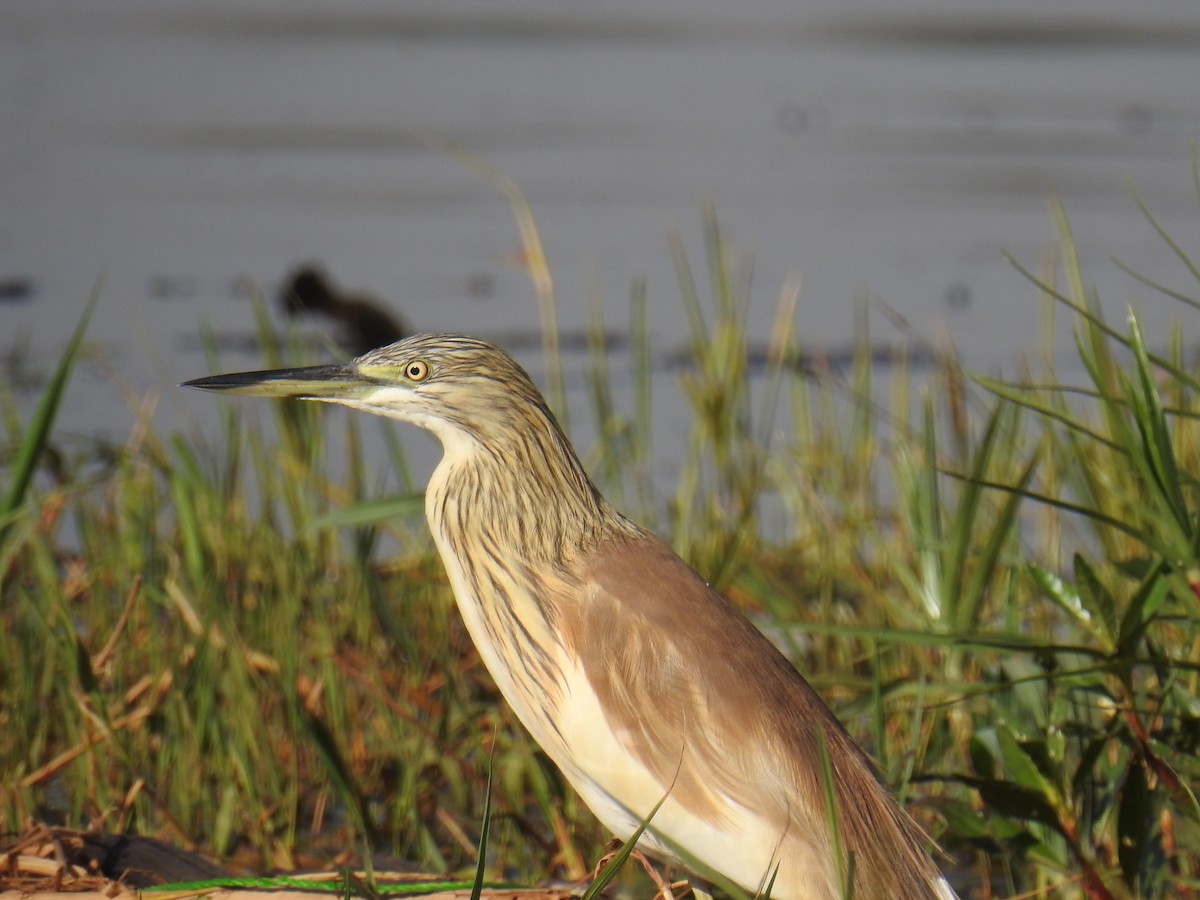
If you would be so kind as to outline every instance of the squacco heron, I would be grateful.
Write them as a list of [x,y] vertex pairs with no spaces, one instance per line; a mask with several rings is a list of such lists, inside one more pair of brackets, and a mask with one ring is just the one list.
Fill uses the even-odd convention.
[[[777,900],[831,900],[845,895],[846,873],[851,871],[855,898],[953,898],[926,850],[926,838],[885,789],[870,762],[807,682],[769,640],[658,538],[618,513],[596,489],[530,377],[506,352],[469,336],[434,334],[411,337],[338,365],[223,375],[189,381],[186,386],[229,393],[326,401],[415,424],[439,437],[445,451],[425,491],[426,516],[466,626],[494,680],[517,716],[605,826],[624,841],[650,816],[638,847],[692,872],[694,887],[719,874],[752,893],[767,891]],[[830,829],[822,750],[832,773],[837,840]]]

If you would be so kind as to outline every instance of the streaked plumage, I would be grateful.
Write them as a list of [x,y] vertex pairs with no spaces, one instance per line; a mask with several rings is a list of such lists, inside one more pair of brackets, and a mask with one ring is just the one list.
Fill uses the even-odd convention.
[[740,613],[659,540],[615,511],[596,490],[528,375],[505,352],[464,335],[420,335],[366,354],[347,366],[225,376],[188,383],[207,389],[325,400],[410,422],[437,434],[445,450],[426,492],[426,515],[467,627],[500,690],[529,731],[607,827],[624,840],[665,796],[641,846],[689,868],[696,859],[753,893],[774,877],[772,896],[780,900],[839,897],[838,870],[828,829],[818,758],[822,739],[832,762],[842,846],[855,854],[856,898],[928,898],[953,896],[927,854],[925,837],[881,785],[870,763],[796,669]]

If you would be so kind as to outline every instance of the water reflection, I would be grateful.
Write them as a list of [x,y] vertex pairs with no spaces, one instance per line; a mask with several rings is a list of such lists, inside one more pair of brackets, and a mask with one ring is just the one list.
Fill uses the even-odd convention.
[[[1151,332],[1182,311],[1160,303],[1107,261],[1110,254],[1170,281],[1179,264],[1127,195],[1131,177],[1167,231],[1187,233],[1195,218],[1187,155],[1200,127],[1200,95],[1194,90],[1200,9],[1192,0],[1142,5],[1051,0],[1022,9],[963,1],[882,11],[858,2],[758,0],[734,5],[705,0],[589,5],[532,0],[500,6],[463,1],[355,7],[267,0],[252,7],[216,9],[173,0],[100,0],[87,6],[15,0],[0,23],[1,114],[0,155],[7,172],[0,209],[0,337],[28,334],[33,356],[52,360],[101,274],[104,300],[90,334],[131,388],[166,392],[204,368],[199,334],[214,333],[231,369],[261,363],[252,299],[277,296],[297,260],[313,258],[355,293],[383,299],[397,329],[473,331],[505,343],[538,369],[537,316],[527,273],[504,262],[517,238],[510,207],[488,182],[420,138],[434,133],[482,155],[523,188],[543,233],[567,348],[586,346],[590,304],[604,303],[608,322],[626,322],[630,282],[645,277],[657,370],[669,374],[687,328],[665,235],[675,227],[695,249],[699,206],[711,199],[737,246],[754,248],[758,270],[747,325],[758,346],[769,342],[775,295],[790,275],[804,276],[798,326],[807,354],[836,358],[853,340],[858,296],[901,312],[907,328],[872,336],[884,361],[896,346],[923,347],[940,329],[950,333],[971,367],[1011,369],[1035,337],[1037,293],[1004,261],[1003,250],[1035,269],[1055,235],[1045,209],[1051,195],[1067,204],[1090,278],[1111,309],[1142,303]],[[100,377],[79,379],[64,413],[82,430],[125,428],[122,392]],[[382,340],[341,335],[351,352]],[[609,346],[622,347],[628,329],[609,327]],[[294,308],[270,313],[281,327]]]

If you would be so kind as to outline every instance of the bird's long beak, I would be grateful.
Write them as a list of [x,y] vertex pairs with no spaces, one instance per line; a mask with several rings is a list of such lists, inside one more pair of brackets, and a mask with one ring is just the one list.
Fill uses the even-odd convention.
[[212,391],[262,397],[280,397],[323,400],[344,400],[355,399],[378,387],[365,378],[350,365],[331,365],[225,374],[185,381],[182,386]]

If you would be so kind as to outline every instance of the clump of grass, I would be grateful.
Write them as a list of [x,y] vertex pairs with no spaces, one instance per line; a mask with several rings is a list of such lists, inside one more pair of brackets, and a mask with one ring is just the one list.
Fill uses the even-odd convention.
[[[1085,287],[1062,216],[1059,243],[1066,289],[1050,274],[1028,277],[1072,318],[1089,383],[1069,386],[1048,371],[1007,381],[969,376],[948,349],[929,371],[878,367],[865,326],[846,372],[820,366],[820,349],[801,346],[791,331],[797,287],[783,287],[773,343],[759,355],[744,327],[751,280],[710,213],[704,220],[705,283],[679,241],[672,250],[691,330],[680,383],[693,412],[676,484],[659,494],[652,482],[650,345],[643,292],[635,290],[631,331],[636,384],[627,411],[616,402],[598,325],[591,367],[597,477],[640,516],[660,520],[677,547],[779,641],[879,760],[883,774],[954,856],[966,888],[988,882],[1001,894],[1052,889],[1116,898],[1192,889],[1197,879],[1197,708],[1200,436],[1196,384],[1181,337],[1157,349],[1133,316],[1121,330],[1109,325]],[[8,404],[9,446],[26,449],[6,463],[0,563],[0,830],[15,831],[29,818],[156,834],[264,869],[385,852],[482,881],[485,868],[506,878],[583,877],[606,837],[500,700],[460,624],[398,450],[401,495],[375,497],[378,461],[363,459],[360,418],[316,405],[279,402],[269,429],[222,405],[223,429],[212,438],[161,436],[142,422],[101,475],[68,458],[63,480],[30,479],[38,454],[54,443],[52,411],[25,424]],[[328,433],[344,441],[337,475],[326,468]],[[763,527],[763,509],[784,510],[783,532]],[[1058,539],[1067,520],[1084,526],[1074,548]],[[264,365],[304,363],[291,355]]]
[[[1194,793],[1200,714],[1195,702],[1200,574],[1200,471],[1197,381],[1190,371],[1177,333],[1162,352],[1152,351],[1132,311],[1123,330],[1110,326],[1084,283],[1064,214],[1055,210],[1066,265],[1067,289],[1034,278],[1040,289],[1074,314],[1079,353],[1089,384],[980,381],[997,396],[1031,412],[1040,423],[1053,490],[1005,485],[1004,490],[1068,513],[1088,526],[1089,543],[1076,551],[1067,573],[1033,557],[1025,564],[1046,623],[1035,632],[1017,631],[1031,646],[998,669],[1004,684],[992,699],[994,722],[977,726],[969,743],[974,776],[962,779],[978,789],[1010,847],[1035,863],[1038,882],[1076,881],[1089,897],[1155,896],[1193,891],[1200,873],[1200,807]],[[1182,256],[1194,276],[1198,267]]]

